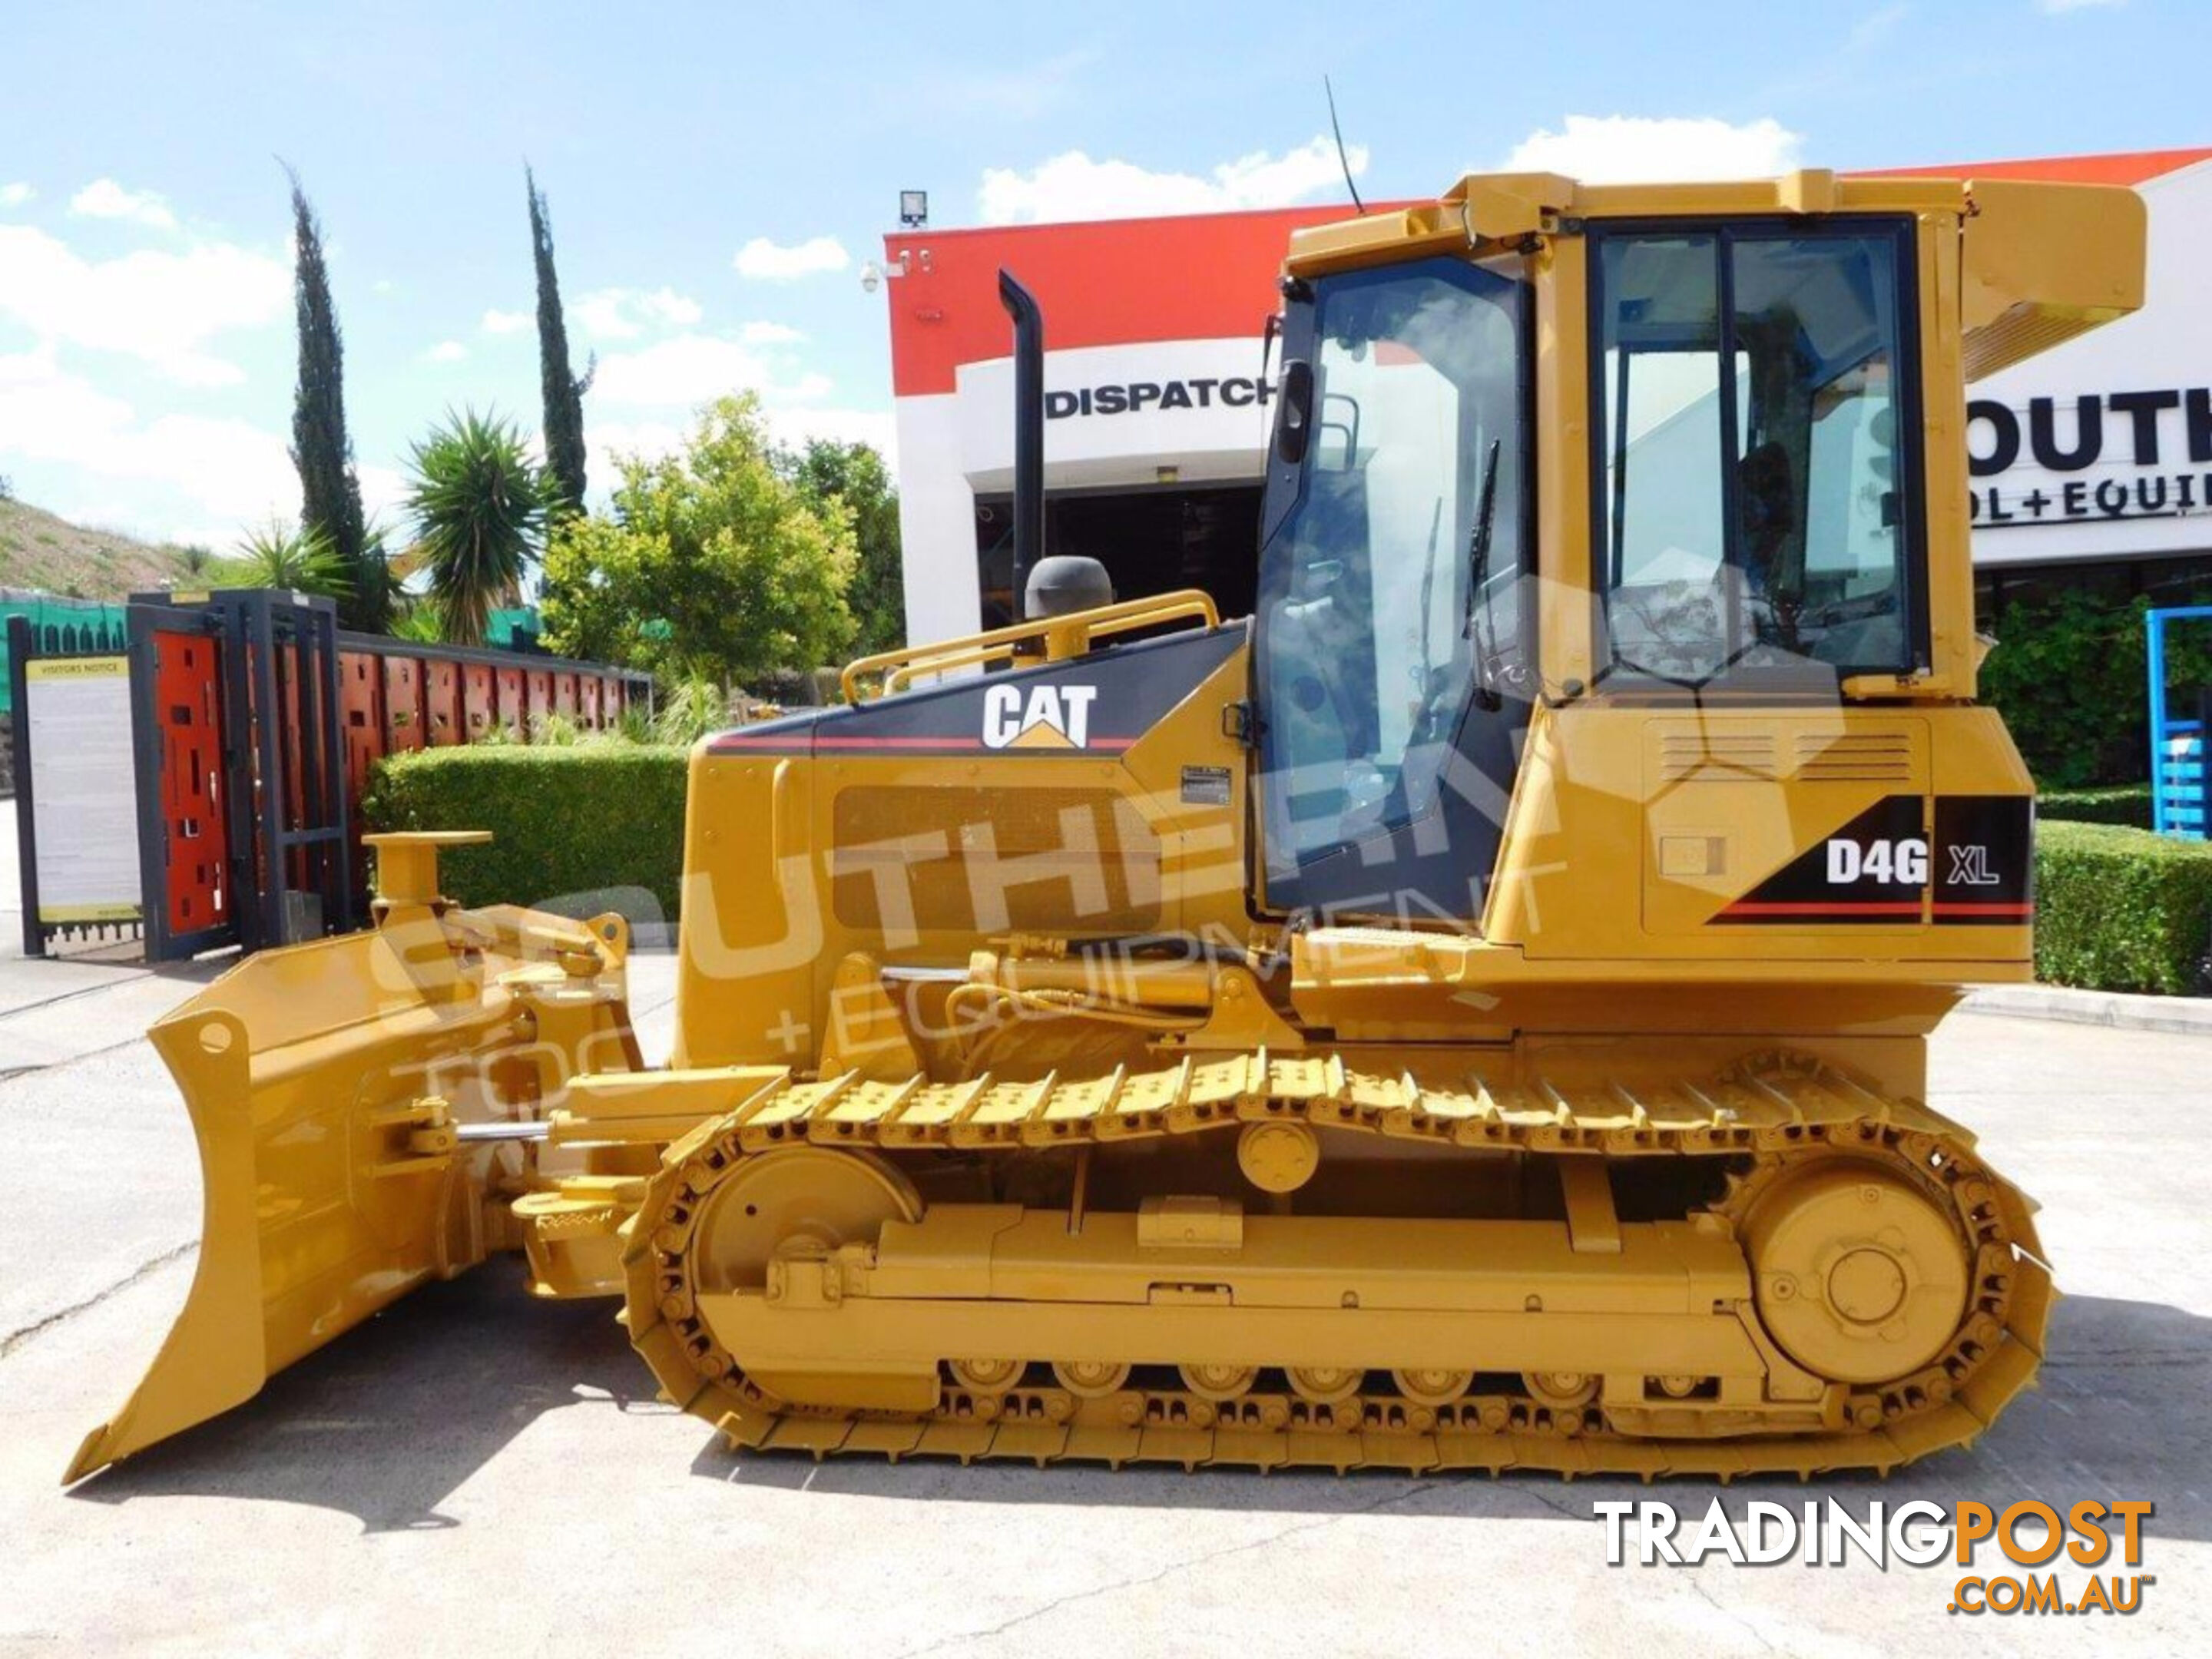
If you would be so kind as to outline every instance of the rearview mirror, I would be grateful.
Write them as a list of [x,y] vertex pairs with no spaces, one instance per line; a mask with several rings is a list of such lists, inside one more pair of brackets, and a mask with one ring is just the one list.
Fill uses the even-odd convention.
[[1311,363],[1301,359],[1289,359],[1285,362],[1279,389],[1275,439],[1276,455],[1284,464],[1295,466],[1303,463],[1308,447],[1311,426],[1314,378]]

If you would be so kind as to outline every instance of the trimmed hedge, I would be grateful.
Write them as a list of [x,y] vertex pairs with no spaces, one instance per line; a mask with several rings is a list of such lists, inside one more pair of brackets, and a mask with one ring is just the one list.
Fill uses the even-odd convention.
[[[674,921],[678,915],[688,751],[677,748],[590,743],[574,747],[481,746],[431,750],[392,756],[378,764],[363,810],[371,830],[490,829],[491,846],[453,849],[441,860],[445,890],[463,903],[524,902],[579,918],[613,908],[635,921]],[[2037,976],[2047,982],[2112,991],[2189,994],[2207,988],[2212,947],[2212,844],[2181,842],[2117,823],[2071,821],[2052,805],[2118,811],[2147,797],[2139,790],[2112,789],[2045,795],[2037,842]]]
[[2151,790],[2146,784],[2041,792],[2038,797],[2037,811],[2039,820],[2118,824],[2148,830],[2152,823]]
[[2037,976],[2046,982],[2099,990],[2188,994],[2202,992],[2212,984],[2212,843],[2183,842],[2122,826],[2057,821],[2039,824],[2037,844],[2035,948]]
[[441,859],[441,884],[448,896],[472,906],[511,901],[579,919],[614,908],[635,921],[674,921],[678,915],[688,752],[678,748],[597,743],[567,747],[501,745],[451,747],[392,755],[378,763],[363,806],[371,830],[484,829],[495,834],[491,845],[450,849]]

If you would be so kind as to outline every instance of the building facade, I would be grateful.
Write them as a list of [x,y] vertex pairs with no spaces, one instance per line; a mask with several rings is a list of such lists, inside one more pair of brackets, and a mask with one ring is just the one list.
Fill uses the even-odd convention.
[[[1010,328],[995,289],[1002,266],[1036,294],[1046,317],[1048,550],[1099,558],[1124,598],[1190,586],[1207,590],[1231,616],[1251,610],[1261,478],[1271,408],[1273,364],[1263,361],[1263,329],[1276,307],[1275,276],[1291,230],[1347,216],[1345,207],[896,234],[885,241],[908,633],[917,641],[952,636],[1012,620],[1010,518],[1013,437]],[[2212,148],[1884,171],[2130,185],[2143,194],[2150,222],[2148,301],[2142,310],[1969,387],[1978,588],[1987,608],[2066,585],[2118,600],[2142,592],[2166,603],[2212,586],[2212,310],[2201,297],[2212,246]]]

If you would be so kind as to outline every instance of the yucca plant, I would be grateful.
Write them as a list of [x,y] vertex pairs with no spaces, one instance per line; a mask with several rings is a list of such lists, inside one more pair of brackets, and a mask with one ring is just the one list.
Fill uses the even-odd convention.
[[239,543],[226,576],[245,585],[340,597],[351,591],[348,572],[331,542],[319,530],[302,529],[273,518],[265,526],[248,532]]
[[670,687],[659,701],[653,720],[654,737],[659,744],[686,747],[706,734],[726,728],[733,720],[729,696],[720,684],[703,675],[694,675]]
[[389,632],[392,637],[413,642],[432,644],[443,642],[440,616],[434,605],[426,600],[404,600],[394,610]]
[[547,491],[541,473],[531,459],[520,431],[511,422],[469,410],[448,420],[411,447],[408,501],[446,639],[462,645],[482,645],[492,609],[520,600],[523,580],[540,553],[546,518]]

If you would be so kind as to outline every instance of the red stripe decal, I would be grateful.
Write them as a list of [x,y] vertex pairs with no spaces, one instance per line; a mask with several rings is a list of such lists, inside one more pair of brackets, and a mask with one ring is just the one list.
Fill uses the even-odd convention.
[[[1738,902],[1728,906],[1717,919],[1721,921],[1737,916],[1802,916],[1844,915],[1856,917],[1875,915],[1919,917],[1922,908],[1918,901]],[[2031,917],[2033,913],[2033,904],[2022,902],[1954,901],[1936,902],[1931,906],[1934,915]]]
[[1732,915],[1782,916],[1788,915],[1814,916],[1833,915],[1920,916],[1922,907],[1917,900],[1907,902],[1875,901],[1771,902],[1738,901],[1721,913],[1723,918]]
[[[979,738],[924,736],[841,737],[815,735],[811,740],[811,748],[860,752],[929,750],[964,753],[1015,752],[989,749]],[[794,754],[804,754],[811,744],[806,735],[775,734],[755,737],[735,735],[716,737],[710,746],[710,753],[750,748]],[[1126,751],[1137,739],[1133,737],[1100,737],[1092,738],[1084,748],[1023,750],[1024,754],[1078,756],[1095,752],[1117,753]]]

